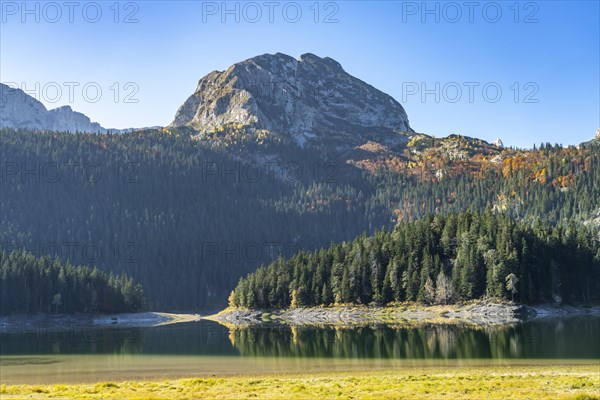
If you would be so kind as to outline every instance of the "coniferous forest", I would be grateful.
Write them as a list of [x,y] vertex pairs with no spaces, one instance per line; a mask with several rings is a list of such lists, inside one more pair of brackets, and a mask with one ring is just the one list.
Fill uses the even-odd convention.
[[600,290],[600,248],[595,231],[572,224],[553,228],[539,224],[531,226],[488,212],[482,213],[468,213],[433,216],[414,222],[401,222],[391,232],[379,231],[370,237],[363,235],[353,241],[336,244],[316,252],[301,252],[288,260],[281,258],[242,279],[230,297],[230,305],[253,308],[280,308],[340,304],[386,304],[392,302],[417,301],[429,304],[448,304],[456,301],[487,298],[519,301],[523,303],[557,302],[582,303],[598,302]]
[[118,276],[85,266],[75,266],[47,256],[39,257],[24,251],[15,251],[7,253],[0,249],[0,316],[15,313],[57,313],[90,312],[105,313],[132,312],[143,310],[146,301],[142,287],[124,274]]
[[[330,304],[336,302],[385,303],[394,300],[429,300],[437,292],[439,271],[451,284],[452,295],[447,300],[493,296],[527,302],[558,301],[573,302],[594,300],[594,275],[597,264],[597,216],[600,194],[600,153],[595,143],[570,148],[545,144],[529,151],[503,149],[501,157],[481,157],[473,142],[458,136],[436,141],[461,147],[469,157],[479,158],[476,164],[446,156],[438,146],[435,154],[410,148],[398,157],[399,169],[376,165],[367,171],[343,161],[323,162],[323,154],[282,143],[270,143],[221,146],[199,140],[184,130],[148,130],[119,135],[79,134],[2,129],[0,133],[1,182],[0,207],[0,244],[6,252],[24,249],[38,258],[48,256],[73,265],[87,265],[118,276],[124,273],[143,286],[150,309],[175,311],[215,309],[225,306],[228,295],[242,277],[267,264],[293,266],[288,281],[265,283],[262,294],[255,292],[259,273],[249,276],[237,290],[239,304],[262,306],[291,304],[294,289],[298,304]],[[313,257],[308,252],[346,241],[321,253],[341,257],[329,268],[324,260],[319,275],[314,275],[310,267],[299,267]],[[248,156],[262,151],[277,155],[297,168],[281,172],[281,168]],[[45,308],[57,291],[48,289],[40,303],[28,303],[27,309],[33,311]],[[516,291],[508,292],[506,278],[513,273]],[[466,212],[474,213],[442,218],[438,216]],[[90,307],[85,301],[68,307]],[[287,264],[278,257],[295,257]],[[336,287],[346,278],[349,285]],[[276,296],[269,291],[276,284]]]

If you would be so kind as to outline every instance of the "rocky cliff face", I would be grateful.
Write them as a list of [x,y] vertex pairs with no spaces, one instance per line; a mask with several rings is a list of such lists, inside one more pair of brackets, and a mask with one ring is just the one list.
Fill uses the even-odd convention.
[[33,129],[36,130],[52,130],[59,131],[105,133],[107,130],[95,122],[91,122],[89,118],[83,114],[72,110],[70,106],[64,106],[48,111],[42,103],[19,89],[15,89],[0,83],[0,127]]
[[359,136],[367,132],[385,132],[389,134],[412,131],[405,111],[401,105],[391,97],[345,72],[339,63],[330,58],[321,58],[312,54],[304,54],[297,59],[278,53],[258,56],[236,64],[222,72],[214,71],[200,80],[195,91],[178,110],[171,127],[189,126],[201,133],[211,132],[226,124],[245,125],[292,137],[300,145],[324,135],[330,135],[342,132],[349,136]]
[[21,90],[12,88],[4,84],[0,84],[0,127],[42,129],[47,124],[48,120],[47,110],[43,104],[34,98],[28,95]]

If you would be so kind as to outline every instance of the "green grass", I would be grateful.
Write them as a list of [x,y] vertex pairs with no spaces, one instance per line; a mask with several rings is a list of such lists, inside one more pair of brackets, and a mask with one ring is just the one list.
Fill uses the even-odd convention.
[[46,399],[69,398],[92,399],[199,399],[345,399],[349,398],[372,399],[483,399],[487,400],[502,399],[534,399],[571,400],[600,399],[600,366],[589,365],[569,366],[548,365],[544,366],[520,366],[433,368],[408,368],[396,370],[355,371],[349,372],[323,372],[307,374],[295,373],[245,376],[199,378],[147,381],[103,382],[90,384],[28,385],[0,385],[0,399]]

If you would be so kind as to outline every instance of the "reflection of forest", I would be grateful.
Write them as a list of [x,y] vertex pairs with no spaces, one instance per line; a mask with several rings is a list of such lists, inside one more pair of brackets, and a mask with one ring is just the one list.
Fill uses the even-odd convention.
[[[295,327],[283,326],[232,328],[228,337],[233,345],[243,356],[373,358],[462,359],[485,358],[493,359],[508,358],[554,358],[563,357],[588,358],[599,352],[599,345],[588,345],[595,342],[594,333],[598,333],[598,319],[571,321],[566,331],[562,323],[535,323],[494,327],[477,327],[462,325],[423,325],[419,327],[389,327],[335,328]],[[581,343],[571,343],[575,336]]]
[[95,354],[99,353],[130,354],[140,354],[144,352],[144,345],[146,333],[143,329],[124,327],[99,328],[84,326],[66,326],[51,324],[38,326],[35,330],[22,332],[2,333],[2,354]]
[[266,325],[231,328],[209,321],[153,328],[132,328],[115,326],[108,328],[73,327],[66,330],[56,326],[41,327],[32,332],[0,333],[1,355],[86,354],[113,354],[118,355],[135,354],[288,357],[388,358],[403,359],[498,359],[503,358],[600,359],[600,317],[575,317],[559,319],[538,320],[510,326],[478,327],[471,325],[444,325],[438,324],[350,327],[292,327],[285,325]]
[[357,328],[322,328],[292,327],[275,327],[260,329],[246,328],[234,329],[229,333],[232,342],[242,355],[265,356],[337,357],[350,358],[465,358],[482,357],[486,358],[518,356],[518,346],[510,346],[509,342],[514,335],[506,332],[509,328],[487,332],[482,329],[466,329],[453,325],[429,325],[416,328],[367,327]]
[[176,324],[172,326],[168,326],[152,328],[139,328],[116,326],[102,328],[79,326],[39,326],[34,331],[8,333],[4,331],[1,335],[2,346],[1,353],[6,355],[27,354],[148,354],[221,355],[235,355],[236,351],[231,345],[227,337],[228,331],[224,326],[211,322]]

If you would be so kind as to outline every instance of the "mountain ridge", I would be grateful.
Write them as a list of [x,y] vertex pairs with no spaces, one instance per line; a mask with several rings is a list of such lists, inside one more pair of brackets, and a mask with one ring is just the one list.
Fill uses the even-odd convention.
[[37,99],[20,89],[11,87],[5,84],[0,83],[0,128],[5,128],[59,131],[95,133],[121,133],[133,130],[131,129],[112,129],[102,127],[99,123],[91,121],[91,119],[83,113],[73,110],[70,105],[65,105],[49,110]]

